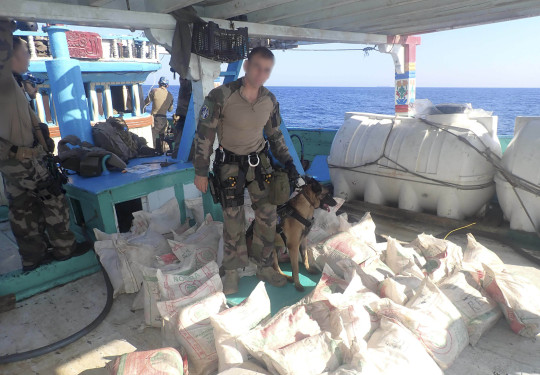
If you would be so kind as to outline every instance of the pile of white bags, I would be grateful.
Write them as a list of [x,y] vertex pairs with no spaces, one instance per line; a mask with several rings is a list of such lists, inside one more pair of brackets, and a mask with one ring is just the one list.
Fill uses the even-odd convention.
[[[96,233],[100,240],[96,248],[107,268],[117,292],[134,292],[143,282],[146,325],[162,328],[164,345],[185,352],[192,375],[235,374],[312,375],[393,374],[397,373],[438,374],[449,368],[468,344],[474,345],[504,314],[514,332],[527,337],[535,337],[540,331],[540,290],[508,267],[492,252],[480,244],[470,234],[465,252],[452,242],[421,234],[408,245],[391,238],[383,243],[376,243],[375,224],[368,213],[354,225],[346,223],[346,216],[337,216],[335,208],[329,212],[316,209],[314,229],[308,240],[311,260],[322,272],[319,282],[311,292],[294,305],[285,307],[272,317],[270,300],[263,282],[259,283],[247,299],[237,306],[228,306],[224,295],[217,262],[223,225],[208,218],[195,227],[178,234],[174,228],[169,228],[175,239],[166,241],[155,229],[165,230],[165,226],[148,224],[147,229],[139,234],[108,235]],[[147,221],[154,216],[143,215]],[[253,215],[248,208],[246,215]]]
[[248,360],[248,356],[247,351],[244,346],[239,343],[238,337],[248,332],[259,324],[264,319],[270,315],[271,308],[270,301],[263,282],[260,282],[248,298],[240,304],[211,317],[210,318],[213,327],[219,363],[219,371],[223,371],[241,364]]

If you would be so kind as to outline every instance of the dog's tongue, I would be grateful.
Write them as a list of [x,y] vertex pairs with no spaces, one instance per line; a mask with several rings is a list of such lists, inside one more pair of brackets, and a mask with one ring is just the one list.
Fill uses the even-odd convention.
[[327,212],[330,212],[330,206],[328,204],[324,204],[323,207],[323,209],[327,210]]

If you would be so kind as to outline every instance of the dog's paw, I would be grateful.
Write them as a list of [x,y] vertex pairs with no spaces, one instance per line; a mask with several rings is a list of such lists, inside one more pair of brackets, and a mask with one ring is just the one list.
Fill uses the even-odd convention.
[[307,269],[308,273],[315,275],[316,274],[320,274],[321,272],[320,270],[315,267],[311,267]]
[[287,282],[292,283],[294,283],[294,278],[291,276],[285,275],[287,280]]
[[295,286],[296,290],[300,292],[304,292],[305,289],[304,288],[301,284],[295,284]]

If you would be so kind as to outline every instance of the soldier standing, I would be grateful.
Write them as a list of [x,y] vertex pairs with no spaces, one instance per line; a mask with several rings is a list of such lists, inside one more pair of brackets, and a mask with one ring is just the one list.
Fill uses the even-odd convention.
[[[12,26],[8,20],[0,18],[0,112],[2,116],[0,120],[0,171],[3,175],[9,206],[9,217],[12,231],[17,242],[22,259],[23,271],[30,271],[53,259],[66,260],[74,256],[80,255],[89,250],[88,242],[77,248],[73,233],[69,229],[69,214],[67,201],[63,193],[61,184],[53,178],[43,159],[49,150],[39,126],[39,121],[30,107],[22,87],[17,82],[13,74],[21,74],[27,71],[30,58],[26,44],[22,39],[12,36]],[[53,248],[51,256],[47,254],[49,240]]]
[[299,177],[280,129],[281,120],[278,103],[274,95],[263,85],[269,77],[274,64],[274,55],[268,48],[256,47],[251,51],[243,65],[245,76],[235,81],[212,90],[206,98],[201,109],[196,137],[194,162],[195,172],[195,185],[203,194],[207,189],[210,158],[215,137],[217,133],[220,147],[216,151],[216,162],[213,172],[218,174],[226,199],[222,201],[224,218],[224,253],[223,266],[225,273],[223,280],[224,294],[237,293],[239,277],[237,269],[248,265],[248,256],[245,237],[245,220],[243,202],[244,188],[247,187],[255,213],[254,235],[251,249],[254,257],[258,263],[257,274],[258,278],[275,286],[284,286],[287,279],[272,268],[277,217],[276,206],[268,201],[269,190],[267,178],[272,171],[268,151],[268,143],[273,155],[285,166],[291,179]]
[[152,133],[156,149],[159,153],[163,153],[163,148],[164,134],[168,124],[167,113],[173,110],[173,102],[174,100],[172,94],[168,91],[169,81],[164,77],[159,78],[159,87],[151,90],[145,100],[144,108],[152,101],[152,114],[154,119],[154,123],[152,127]]

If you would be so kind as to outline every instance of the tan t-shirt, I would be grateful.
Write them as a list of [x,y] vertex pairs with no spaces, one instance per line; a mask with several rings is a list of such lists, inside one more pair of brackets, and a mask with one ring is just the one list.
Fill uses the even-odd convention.
[[145,101],[145,106],[152,102],[152,115],[166,115],[168,111],[173,111],[173,102],[174,100],[172,94],[164,87],[160,87],[151,90],[148,95]]
[[240,89],[234,92],[229,98],[222,111],[222,120],[218,126],[218,139],[221,145],[227,150],[240,155],[246,155],[252,152],[257,152],[263,149],[265,142],[263,132],[264,128],[268,121],[274,107],[271,97],[267,95],[259,96],[256,102],[252,104],[243,97]]
[[8,141],[14,145],[19,146],[31,147],[34,141],[33,129],[33,122],[39,122],[35,114],[31,109],[22,88],[18,85],[13,75],[8,83],[8,91],[12,94],[0,100],[0,113],[7,114],[7,119],[0,119],[0,137]]
[[9,150],[12,145],[28,147],[31,147],[34,141],[33,126],[33,122],[38,123],[38,119],[31,109],[24,93],[17,83],[11,70],[12,40],[11,26],[8,20],[4,19],[0,19],[0,160],[5,160],[9,158]]

